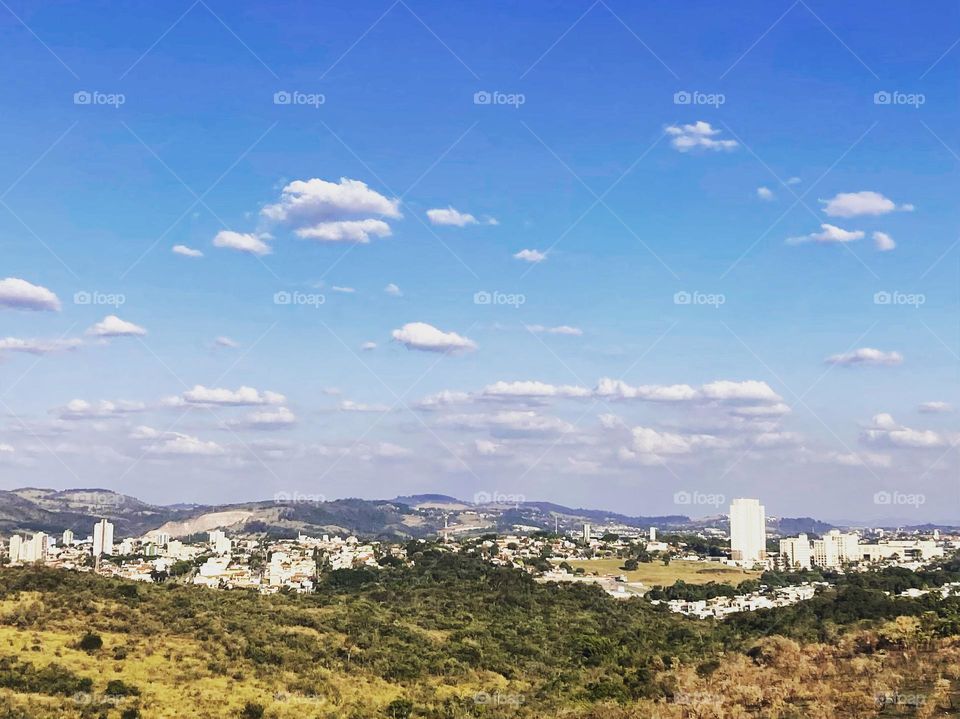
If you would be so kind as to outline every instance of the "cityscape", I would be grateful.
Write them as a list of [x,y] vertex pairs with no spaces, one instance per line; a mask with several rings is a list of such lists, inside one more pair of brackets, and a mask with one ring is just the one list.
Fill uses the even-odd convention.
[[954,0],[883,4],[866,0],[738,0],[734,3],[528,0],[524,2],[183,0],[107,2],[0,0],[0,668],[1,719],[960,719],[960,5]]

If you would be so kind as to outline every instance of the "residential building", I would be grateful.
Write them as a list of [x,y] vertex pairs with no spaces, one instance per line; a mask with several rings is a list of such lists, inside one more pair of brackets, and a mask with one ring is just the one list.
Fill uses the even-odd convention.
[[766,557],[766,542],[765,511],[758,499],[738,498],[732,501],[730,508],[730,536],[732,559],[746,563],[761,561]]
[[62,544],[67,547],[73,544],[74,538],[74,533],[68,529],[63,532],[62,537]]
[[94,557],[105,555],[109,556],[113,554],[113,549],[114,525],[106,519],[102,519],[94,527],[92,552]]
[[796,538],[780,539],[780,554],[783,558],[785,566],[789,569],[806,569],[810,568],[812,559],[811,544],[806,534],[802,533]]

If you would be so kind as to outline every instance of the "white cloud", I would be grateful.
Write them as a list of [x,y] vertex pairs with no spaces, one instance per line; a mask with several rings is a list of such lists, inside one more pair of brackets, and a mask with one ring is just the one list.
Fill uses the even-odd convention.
[[56,295],[47,288],[31,283],[19,278],[8,277],[0,281],[0,307],[15,309],[38,311],[59,311],[62,307],[60,301]]
[[384,404],[370,404],[360,403],[350,400],[342,400],[338,407],[339,411],[354,412],[374,412],[381,413],[389,411],[390,407]]
[[833,355],[825,359],[825,363],[848,366],[892,366],[901,364],[904,358],[900,353],[893,351],[887,352],[872,348],[860,348],[849,352]]
[[230,349],[234,349],[239,347],[239,343],[229,337],[225,336],[218,336],[214,341],[214,345],[218,347],[226,348]]
[[351,287],[339,286],[332,286],[332,291],[340,293],[348,294],[352,294],[356,292],[355,288]]
[[888,455],[868,452],[856,453],[848,453],[830,452],[823,458],[826,462],[836,464],[843,466],[862,467],[870,467],[885,468],[892,466],[892,458]]
[[767,187],[761,186],[756,189],[756,193],[758,198],[765,201],[771,201],[775,199],[774,193]]
[[377,343],[372,341],[368,341],[361,344],[361,350],[366,351],[374,351],[377,347]]
[[532,263],[539,263],[547,258],[547,254],[534,249],[523,249],[513,255],[513,258]]
[[478,347],[475,342],[454,332],[444,332],[429,324],[421,322],[406,323],[401,329],[393,330],[392,337],[409,349],[426,351],[454,353],[473,351]]
[[302,239],[310,239],[325,242],[349,242],[361,244],[368,244],[371,236],[386,237],[391,235],[391,228],[384,220],[368,218],[357,220],[344,220],[325,222],[295,230],[295,234]]
[[517,381],[511,382],[499,381],[485,387],[482,391],[482,396],[490,398],[538,398],[561,397],[587,397],[591,396],[591,390],[585,387],[566,385],[553,385],[537,381]]
[[293,426],[296,422],[296,417],[292,411],[285,407],[279,407],[275,409],[269,409],[253,412],[249,414],[239,422],[230,423],[236,426],[242,426],[257,429],[278,429]]
[[712,127],[709,122],[701,121],[695,123],[678,126],[668,126],[665,131],[668,135],[672,136],[671,145],[680,152],[685,152],[696,149],[717,150],[731,150],[739,145],[735,140],[722,140],[715,138],[721,131]]
[[782,399],[766,382],[754,380],[739,381],[720,380],[703,385],[701,392],[706,399],[721,401],[764,402],[779,403]]
[[413,456],[414,453],[410,450],[401,446],[387,442],[380,442],[375,449],[375,455],[380,458],[387,459],[399,459]]
[[165,434],[155,442],[146,446],[144,451],[150,454],[161,455],[211,456],[224,454],[225,449],[213,441],[203,441],[196,437],[184,434],[171,432]]
[[233,231],[225,230],[217,233],[213,241],[214,247],[230,249],[251,254],[257,256],[264,256],[272,253],[272,249],[264,240],[272,238],[267,234],[240,233]]
[[913,205],[906,204],[899,207],[890,199],[879,193],[871,191],[861,191],[849,193],[839,193],[834,197],[828,200],[820,200],[825,205],[824,213],[832,217],[853,217],[867,215],[875,216],[889,213],[895,210],[913,211]]
[[445,209],[433,209],[427,210],[426,214],[432,225],[465,227],[467,225],[478,224],[478,220],[472,214],[466,213],[462,213],[450,206]]
[[861,435],[861,439],[868,444],[910,449],[920,449],[946,446],[950,443],[946,437],[937,432],[930,430],[918,430],[902,426],[896,423],[891,415],[886,413],[873,416],[871,424]]
[[142,411],[146,408],[143,403],[122,400],[116,401],[101,400],[95,404],[82,399],[74,399],[55,411],[62,420],[76,420],[109,418]]
[[481,439],[476,439],[474,442],[474,447],[477,454],[481,456],[491,456],[495,455],[499,452],[501,445],[493,441]]
[[172,246],[172,253],[191,258],[199,258],[204,256],[202,251],[180,244]]
[[11,337],[0,338],[0,352],[19,352],[37,355],[41,355],[73,350],[81,346],[82,341],[76,338],[48,340],[36,339],[27,339]]
[[635,452],[648,455],[677,455],[688,454],[699,448],[721,448],[727,446],[727,442],[711,435],[702,434],[684,435],[676,433],[659,431],[653,428],[638,426],[631,429],[632,441],[631,449]]
[[884,232],[877,231],[872,234],[876,250],[883,252],[890,251],[896,248],[896,243],[890,235]]
[[489,414],[467,414],[451,415],[441,418],[440,425],[469,430],[485,430],[497,437],[549,436],[568,433],[574,430],[573,425],[556,417],[540,414],[531,410],[525,411],[506,411]]
[[436,409],[447,406],[469,402],[473,398],[470,393],[445,390],[428,396],[418,402],[416,406],[421,409],[428,410]]
[[775,404],[738,407],[731,410],[731,414],[749,419],[754,418],[760,418],[778,416],[790,413],[792,411],[790,407],[784,403],[780,402]]
[[541,333],[572,336],[580,336],[584,333],[580,328],[564,325],[549,327],[541,325],[527,325],[526,329],[531,332],[536,333]]
[[787,185],[795,185],[799,184],[803,181],[800,177],[792,176],[786,182]]
[[260,213],[267,219],[278,222],[289,222],[298,226],[303,226],[345,219],[352,216],[376,215],[392,218],[400,218],[399,199],[390,199],[371,189],[364,182],[341,177],[339,184],[316,178],[291,182],[283,188],[279,203],[265,206]]
[[802,236],[788,238],[786,242],[793,245],[811,242],[827,244],[852,242],[863,238],[865,234],[863,231],[849,231],[830,224],[825,223],[821,225],[821,232],[817,232]]
[[145,329],[133,323],[121,319],[115,315],[108,315],[101,321],[93,325],[87,330],[87,334],[98,337],[106,338],[126,336],[143,336],[147,334]]
[[287,399],[281,394],[269,391],[262,392],[252,387],[242,386],[236,390],[232,390],[224,388],[208,388],[202,385],[195,385],[192,389],[185,391],[181,396],[164,399],[164,404],[168,406],[183,406],[187,405],[204,406],[242,406],[275,405],[284,403]]
[[387,294],[394,297],[400,297],[403,293],[397,285],[393,283],[390,283],[385,286],[384,291]]
[[949,403],[942,401],[932,401],[921,403],[918,408],[919,412],[927,414],[944,413],[949,413],[953,411],[953,407]]
[[655,385],[632,386],[622,381],[609,378],[601,378],[594,391],[595,396],[614,399],[638,399],[657,402],[670,402],[687,401],[695,399],[699,396],[697,391],[691,386],[683,384],[665,386]]
[[160,436],[161,433],[157,430],[151,427],[144,425],[140,425],[131,430],[128,437],[132,439],[154,439]]

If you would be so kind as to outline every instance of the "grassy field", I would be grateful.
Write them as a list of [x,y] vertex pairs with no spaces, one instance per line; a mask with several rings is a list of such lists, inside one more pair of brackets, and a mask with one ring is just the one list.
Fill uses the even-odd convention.
[[704,584],[712,581],[726,584],[735,585],[745,580],[758,578],[761,572],[739,569],[715,563],[675,560],[666,566],[661,562],[641,563],[635,571],[628,571],[621,569],[624,559],[609,559],[572,560],[568,562],[574,569],[583,568],[587,574],[595,573],[599,575],[625,575],[630,582],[641,582],[648,586],[658,585],[667,586],[678,580],[691,584]]

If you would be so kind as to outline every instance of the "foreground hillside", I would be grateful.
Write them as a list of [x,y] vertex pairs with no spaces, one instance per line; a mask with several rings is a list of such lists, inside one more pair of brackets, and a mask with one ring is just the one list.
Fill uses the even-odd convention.
[[790,719],[896,716],[960,716],[960,608],[956,599],[939,603],[890,599],[881,592],[827,596],[776,614],[756,615],[748,621],[698,622],[665,613],[640,600],[616,601],[591,586],[541,586],[520,573],[424,548],[414,569],[341,570],[328,576],[317,594],[264,596],[175,585],[132,584],[62,571],[29,568],[0,570],[0,719],[79,718],[306,718],[601,717],[614,719],[764,717]]

